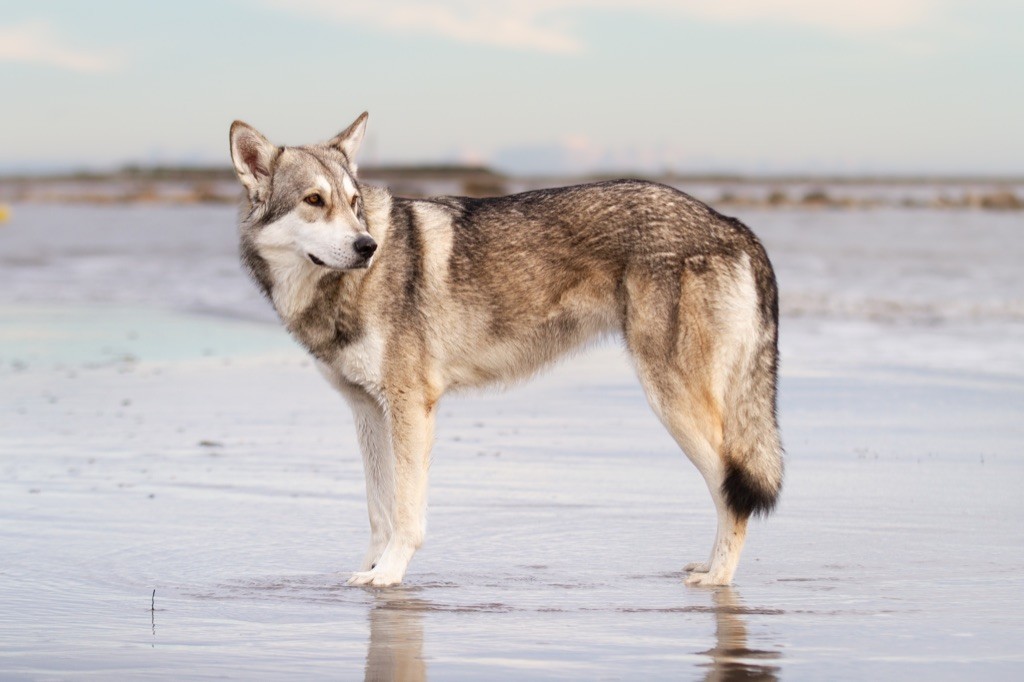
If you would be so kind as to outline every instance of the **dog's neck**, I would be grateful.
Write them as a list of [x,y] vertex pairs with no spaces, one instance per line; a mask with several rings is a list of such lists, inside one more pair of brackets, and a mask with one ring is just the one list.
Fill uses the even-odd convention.
[[271,250],[263,253],[269,271],[271,284],[269,295],[274,307],[286,325],[290,326],[309,308],[328,296],[334,282],[324,280],[336,279],[342,274],[313,264],[308,259],[293,251]]

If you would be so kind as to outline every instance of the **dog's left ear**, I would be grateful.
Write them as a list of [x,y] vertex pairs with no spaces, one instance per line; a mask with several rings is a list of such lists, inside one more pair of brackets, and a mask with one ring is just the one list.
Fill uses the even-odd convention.
[[351,171],[355,172],[357,168],[355,157],[358,151],[363,138],[368,117],[368,112],[363,112],[349,127],[330,140],[327,144],[342,152],[348,161]]

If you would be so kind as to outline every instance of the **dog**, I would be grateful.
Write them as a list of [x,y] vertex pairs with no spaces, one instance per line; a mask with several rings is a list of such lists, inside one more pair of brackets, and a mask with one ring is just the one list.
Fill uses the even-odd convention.
[[347,582],[352,585],[387,586],[399,584],[424,538],[428,474],[438,401],[450,390],[508,383],[528,377],[561,356],[605,334],[621,334],[652,409],[707,482],[717,514],[717,533],[708,561],[685,565],[687,585],[730,585],[744,544],[748,518],[772,511],[783,483],[783,453],[776,419],[778,307],[776,277],[762,244],[745,225],[668,186],[639,180],[617,180],[489,198],[401,198],[358,180],[356,159],[368,116],[364,114],[326,144],[278,147],[251,126],[236,120],[230,128],[231,157],[246,197],[240,211],[240,255],[245,268],[275,308],[287,330],[315,358],[318,368],[351,406],[364,464],[371,538],[362,566]]

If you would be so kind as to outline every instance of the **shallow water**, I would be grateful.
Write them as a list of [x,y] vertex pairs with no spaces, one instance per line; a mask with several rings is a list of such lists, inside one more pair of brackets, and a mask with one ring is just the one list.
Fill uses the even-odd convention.
[[[266,326],[187,316],[165,316],[171,327],[209,329],[206,354],[166,358],[164,334],[125,342],[135,360],[94,363],[80,356],[46,368],[5,366],[2,377],[0,538],[3,548],[0,671],[15,676],[339,677],[460,679],[742,677],[860,679],[869,676],[1010,679],[1021,671],[1023,535],[1020,529],[1024,388],[1020,381],[929,373],[789,374],[783,380],[782,418],[788,446],[788,484],[777,516],[754,524],[735,588],[715,590],[685,588],[678,567],[708,551],[714,519],[703,483],[656,423],[618,350],[601,348],[526,386],[507,393],[451,399],[443,405],[432,482],[429,542],[415,559],[405,586],[387,591],[346,588],[344,570],[355,568],[367,537],[359,460],[347,411],[296,349]],[[118,337],[131,314],[96,310],[92,319]],[[39,326],[39,309],[24,314],[6,310],[6,327]]]
[[[704,484],[651,414],[619,350],[602,346],[513,391],[454,397],[442,403],[432,476],[429,538],[401,588],[374,591],[343,586],[368,541],[361,469],[348,410],[276,325],[263,323],[225,245],[198,253],[189,281],[163,291],[138,259],[171,247],[111,238],[104,274],[93,282],[94,258],[36,244],[23,232],[16,247],[5,251],[0,259],[20,253],[21,264],[0,273],[0,570],[0,677],[7,679],[99,678],[570,679],[1019,679],[1024,669],[1022,482],[1024,478],[1024,361],[1000,340],[986,341],[986,325],[1014,339],[1016,318],[989,310],[972,326],[951,313],[938,321],[879,320],[840,310],[794,313],[784,320],[780,414],[787,450],[787,480],[779,511],[754,525],[733,589],[685,588],[679,568],[708,551],[715,523]],[[800,248],[827,265],[844,251],[827,242],[777,247],[780,282],[800,282],[794,293],[841,288],[845,278],[812,280],[801,267]],[[1016,299],[1022,294],[993,276],[955,300]],[[100,304],[119,271],[133,283],[114,307]],[[839,242],[855,242],[856,221],[840,222]],[[217,291],[223,292],[231,315],[211,315]],[[178,267],[174,253],[159,257],[164,276]],[[142,213],[134,217],[153,227],[170,218]],[[34,248],[47,265],[25,265]],[[185,231],[208,228],[193,214]]]

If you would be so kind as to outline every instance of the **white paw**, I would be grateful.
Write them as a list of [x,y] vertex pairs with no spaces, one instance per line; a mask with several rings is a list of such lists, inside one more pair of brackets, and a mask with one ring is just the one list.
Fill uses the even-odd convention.
[[723,576],[719,575],[714,575],[709,572],[692,572],[685,580],[685,584],[690,586],[709,587],[726,586],[730,584],[731,580],[727,579]]
[[398,573],[382,571],[375,568],[371,570],[365,571],[354,572],[347,582],[348,586],[361,586],[384,587],[394,586],[400,584],[402,580],[402,574]]
[[382,556],[386,546],[386,544],[372,544],[366,553],[359,569],[360,572],[369,572],[378,564]]
[[692,562],[684,566],[683,571],[690,573],[707,573],[709,570],[709,564],[706,562]]
[[392,537],[392,539],[370,570],[362,570],[354,573],[348,581],[349,585],[384,587],[392,586],[400,584],[415,550],[414,546],[409,543],[404,543]]

